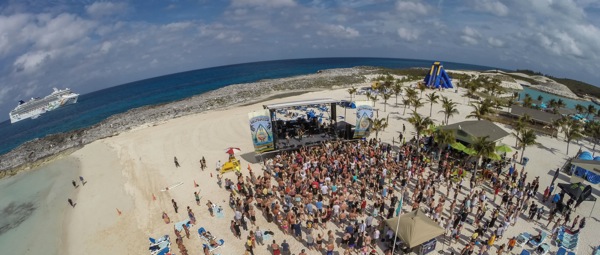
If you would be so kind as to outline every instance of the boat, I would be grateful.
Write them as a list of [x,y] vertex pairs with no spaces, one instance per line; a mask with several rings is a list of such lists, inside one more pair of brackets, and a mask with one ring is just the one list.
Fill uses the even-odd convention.
[[9,113],[11,123],[15,123],[19,121],[24,120],[29,118],[34,119],[38,118],[41,115],[49,111],[55,110],[59,108],[70,104],[74,104],[77,102],[79,94],[73,93],[70,89],[66,88],[62,90],[54,88],[51,94],[43,98],[37,97],[38,98],[33,98],[26,102],[22,100],[19,101],[19,105]]

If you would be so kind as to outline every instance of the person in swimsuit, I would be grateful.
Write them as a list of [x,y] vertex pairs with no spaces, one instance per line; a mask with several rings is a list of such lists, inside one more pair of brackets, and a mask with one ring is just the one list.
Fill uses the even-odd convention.
[[273,253],[273,255],[280,255],[281,253],[280,248],[279,250],[279,245],[277,244],[275,240],[273,240],[273,244],[272,242],[271,246]]

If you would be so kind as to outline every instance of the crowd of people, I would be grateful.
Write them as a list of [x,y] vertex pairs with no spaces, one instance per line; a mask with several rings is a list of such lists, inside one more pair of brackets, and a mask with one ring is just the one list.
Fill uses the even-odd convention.
[[[217,179],[230,193],[229,203],[234,212],[230,228],[239,240],[245,235],[247,254],[253,254],[257,245],[262,245],[265,232],[255,225],[257,214],[262,214],[266,221],[277,225],[284,234],[303,243],[306,248],[293,252],[305,255],[308,249],[333,254],[335,247],[341,247],[345,253],[374,254],[378,245],[387,254],[392,254],[392,250],[406,249],[401,240],[385,224],[384,220],[393,217],[400,202],[404,211],[422,210],[446,231],[440,240],[449,244],[460,242],[463,248],[455,251],[460,254],[484,254],[494,248],[499,255],[515,248],[515,236],[505,238],[504,233],[522,218],[528,221],[535,221],[545,228],[552,224],[551,232],[556,233],[558,228],[570,222],[572,201],[566,208],[557,208],[558,201],[547,199],[555,192],[554,187],[547,187],[542,196],[537,197],[540,185],[538,177],[530,178],[524,166],[518,172],[514,156],[499,162],[484,161],[480,163],[449,148],[440,151],[431,136],[418,141],[414,139],[399,146],[393,146],[374,139],[355,141],[330,141],[317,146],[303,147],[298,150],[281,152],[274,158],[265,160],[261,176],[250,169],[249,175],[237,174],[237,179]],[[290,246],[285,240],[280,245],[274,239],[270,247],[273,254],[290,254]],[[577,227],[578,215],[570,227]],[[583,218],[578,228],[583,228],[586,222]],[[212,215],[215,206],[208,205]],[[557,194],[561,199],[565,194]]]

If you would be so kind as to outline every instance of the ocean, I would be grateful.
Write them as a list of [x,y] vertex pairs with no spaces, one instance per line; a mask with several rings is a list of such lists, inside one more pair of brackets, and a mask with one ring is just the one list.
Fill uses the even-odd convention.
[[[374,66],[392,68],[430,67],[433,61],[424,60],[379,58],[317,58],[313,59],[299,59],[270,61],[240,64],[208,68],[167,75],[138,81],[112,87],[79,96],[77,104],[70,105],[54,111],[48,112],[33,120],[29,119],[12,124],[8,120],[0,124],[0,155],[6,153],[24,143],[31,140],[53,134],[70,131],[91,126],[113,115],[125,112],[131,109],[143,106],[172,102],[234,84],[255,82],[264,79],[280,78],[315,73],[319,70],[338,68],[347,68],[359,66]],[[451,69],[474,70],[488,70],[496,68],[475,65],[447,62],[443,62],[445,68]]]
[[[26,120],[11,124],[8,120],[0,124],[0,156],[28,141],[48,135],[88,127],[98,123],[112,115],[125,112],[131,109],[143,106],[172,102],[234,84],[253,82],[264,79],[280,78],[314,73],[320,70],[336,68],[347,68],[359,66],[373,66],[393,68],[430,67],[433,61],[425,60],[378,58],[317,58],[313,59],[299,59],[270,61],[240,64],[208,68],[167,75],[133,82],[109,88],[86,94],[80,96],[77,104],[69,105],[58,110],[46,113],[33,120]],[[497,68],[484,66],[447,62],[443,62],[445,68],[465,70],[491,70]],[[552,98],[562,98],[557,96],[528,88],[524,89],[521,96],[528,92],[535,100],[539,94],[547,101]],[[593,103],[563,98],[569,108],[573,108],[578,103],[586,106]]]

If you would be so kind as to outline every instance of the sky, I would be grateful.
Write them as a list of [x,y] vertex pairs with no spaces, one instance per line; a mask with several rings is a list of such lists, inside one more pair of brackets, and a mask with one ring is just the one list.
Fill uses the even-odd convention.
[[433,1],[401,0],[158,0],[132,1],[56,0],[1,0],[0,5],[0,115],[6,114],[15,107],[18,100],[50,94],[52,87],[68,87],[79,93],[85,93],[142,79],[189,70],[230,64],[282,59],[330,57],[379,57],[439,60],[491,66],[509,69],[531,69],[556,76],[577,79],[600,86],[600,0],[437,0]]

